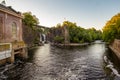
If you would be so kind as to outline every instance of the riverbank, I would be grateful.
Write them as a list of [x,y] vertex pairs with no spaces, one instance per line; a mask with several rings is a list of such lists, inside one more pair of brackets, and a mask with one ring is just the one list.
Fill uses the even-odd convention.
[[95,43],[100,44],[104,44],[106,43],[101,40],[97,40],[89,43],[88,42],[82,43],[70,43],[66,44],[60,43],[50,43],[51,45],[61,47],[65,46],[66,47],[71,47],[84,46],[91,44],[97,44]]
[[91,44],[89,43],[71,43],[67,44],[57,43],[51,43],[51,45],[60,47],[64,46],[68,47],[67,46],[69,47],[70,46],[83,46]]

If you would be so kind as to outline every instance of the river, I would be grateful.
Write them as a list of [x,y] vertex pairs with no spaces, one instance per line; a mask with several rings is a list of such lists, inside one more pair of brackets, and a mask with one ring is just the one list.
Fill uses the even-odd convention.
[[94,43],[86,46],[76,47],[66,47],[60,48],[53,46],[49,45],[51,44],[46,44],[43,46],[36,47],[29,50],[29,58],[25,61],[19,60],[18,58],[14,64],[7,64],[3,66],[0,67],[0,80],[120,80],[120,78],[119,71],[120,73],[119,65],[119,61],[116,57],[105,45],[105,43]]

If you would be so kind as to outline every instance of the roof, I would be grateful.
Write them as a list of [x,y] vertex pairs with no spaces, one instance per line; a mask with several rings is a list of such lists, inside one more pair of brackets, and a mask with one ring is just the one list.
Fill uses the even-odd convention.
[[10,6],[6,6],[2,4],[0,4],[0,11],[2,11],[6,12],[15,16],[15,15],[18,16],[18,15],[21,16],[21,13],[15,10]]

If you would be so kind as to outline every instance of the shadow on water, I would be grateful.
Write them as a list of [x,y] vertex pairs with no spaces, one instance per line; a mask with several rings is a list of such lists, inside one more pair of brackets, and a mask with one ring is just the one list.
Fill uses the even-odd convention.
[[84,45],[76,46],[54,46],[55,48],[66,49],[70,50],[73,49],[84,49],[90,45],[89,43],[88,45]]
[[118,58],[115,54],[114,52],[109,49],[108,53],[109,51],[109,54],[107,54],[109,60],[113,63],[115,67],[119,72],[120,74],[120,59],[118,59]]
[[[113,80],[120,80],[120,61],[113,51],[112,50],[108,48],[105,53],[104,56],[104,71],[105,71],[108,78],[108,79]],[[105,58],[106,58],[106,59],[105,60]]]
[[28,57],[27,61],[30,62],[32,61],[34,57],[32,56],[34,56],[36,52],[40,47],[34,47],[36,48],[32,48],[28,50]]

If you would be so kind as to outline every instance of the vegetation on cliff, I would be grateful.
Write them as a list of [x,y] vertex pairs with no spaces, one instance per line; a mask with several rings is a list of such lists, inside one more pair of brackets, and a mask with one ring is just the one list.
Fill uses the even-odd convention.
[[31,12],[26,12],[24,13],[23,14],[23,21],[22,19],[23,23],[23,27],[22,25],[23,29],[23,39],[25,42],[26,43],[31,46],[32,45],[36,43],[39,43],[40,40],[38,39],[40,39],[39,34],[41,31],[41,29],[37,27],[37,26],[39,22],[38,18],[34,15],[33,16]]
[[102,39],[102,35],[101,37],[102,33],[100,30],[95,30],[97,29],[93,28],[86,29],[76,25],[77,24],[72,22],[66,21],[65,20],[61,26],[61,24],[57,24],[57,26],[51,28],[52,37],[55,42],[56,42],[56,37],[58,42],[59,43],[63,43],[65,38],[64,33],[65,35],[64,30],[65,32],[65,26],[67,30],[69,35],[69,42],[72,43],[78,43],[91,42],[95,40]]
[[26,12],[24,13],[23,14],[23,20],[22,20],[25,25],[32,27],[35,25],[39,24],[39,20],[34,14],[33,16],[31,12]]

